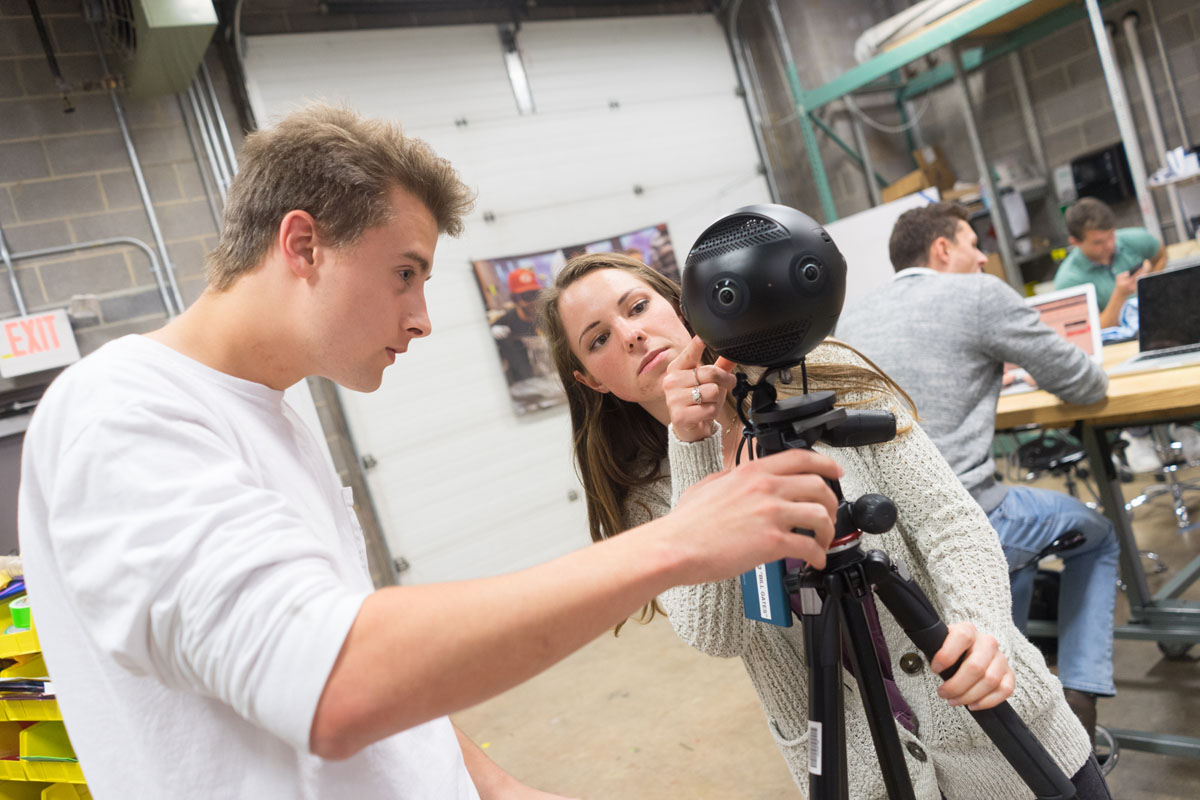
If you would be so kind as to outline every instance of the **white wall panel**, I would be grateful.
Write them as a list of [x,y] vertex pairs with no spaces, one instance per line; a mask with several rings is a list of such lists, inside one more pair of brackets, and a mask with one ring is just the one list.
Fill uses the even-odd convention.
[[479,197],[463,238],[440,241],[427,294],[434,336],[413,342],[374,394],[341,393],[357,448],[379,462],[368,478],[392,552],[413,564],[402,582],[427,582],[507,572],[552,558],[587,543],[585,507],[567,495],[581,492],[571,460],[569,424],[565,407],[521,418],[514,417],[470,260],[545,250],[667,222],[681,257],[706,225],[730,210],[768,197],[723,34],[710,16],[672,16],[525,24],[519,36],[538,113],[521,117],[517,112],[493,25],[257,37],[248,41],[246,69],[252,105],[261,121],[277,117],[310,98],[346,102],[365,114],[393,119],[452,161]]

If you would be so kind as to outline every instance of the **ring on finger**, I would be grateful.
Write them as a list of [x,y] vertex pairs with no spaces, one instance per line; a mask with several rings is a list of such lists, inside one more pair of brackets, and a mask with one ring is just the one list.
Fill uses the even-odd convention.
[[692,388],[692,402],[695,404],[702,404],[702,398],[700,389],[699,385]]

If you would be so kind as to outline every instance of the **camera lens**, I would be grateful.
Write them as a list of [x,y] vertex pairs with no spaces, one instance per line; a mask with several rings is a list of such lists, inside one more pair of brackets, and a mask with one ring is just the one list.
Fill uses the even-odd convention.
[[817,297],[824,291],[828,282],[829,270],[820,258],[810,253],[797,256],[792,262],[789,271],[792,288],[803,297]]
[[737,302],[738,296],[737,292],[731,281],[719,281],[714,287],[713,295],[718,304],[727,307],[733,306]]

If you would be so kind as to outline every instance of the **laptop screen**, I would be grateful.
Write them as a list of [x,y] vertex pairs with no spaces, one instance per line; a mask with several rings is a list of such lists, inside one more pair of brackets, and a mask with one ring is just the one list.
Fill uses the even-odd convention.
[[[1041,323],[1050,328],[1085,352],[1093,363],[1100,364],[1102,359],[1099,314],[1094,284],[1087,283],[1078,286],[1026,298],[1025,302],[1039,312]],[[1002,395],[1034,389],[1023,371],[1016,364],[1006,363],[1003,368],[1004,373]]]
[[1066,339],[1076,345],[1090,356],[1095,356],[1099,351],[1094,338],[1099,324],[1089,316],[1088,294],[1081,292],[1076,294],[1043,300],[1036,296],[1027,301],[1039,311],[1042,323],[1053,329]]
[[1139,319],[1139,350],[1143,352],[1200,343],[1200,313],[1196,310],[1200,303],[1200,265],[1145,276],[1137,282]]

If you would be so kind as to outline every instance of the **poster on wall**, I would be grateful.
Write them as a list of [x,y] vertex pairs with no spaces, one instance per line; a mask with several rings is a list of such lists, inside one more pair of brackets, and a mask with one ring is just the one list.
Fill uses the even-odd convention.
[[611,252],[621,253],[638,259],[677,282],[681,277],[666,223],[592,242],[565,246],[554,250],[472,261],[473,267],[483,300],[489,326],[508,385],[510,400],[515,413],[523,414],[565,403],[565,397],[545,342],[538,334],[535,323],[536,303],[540,290],[550,284],[556,274],[569,259],[580,254]]

